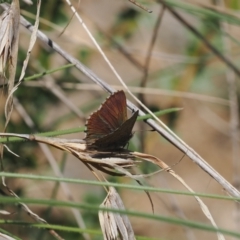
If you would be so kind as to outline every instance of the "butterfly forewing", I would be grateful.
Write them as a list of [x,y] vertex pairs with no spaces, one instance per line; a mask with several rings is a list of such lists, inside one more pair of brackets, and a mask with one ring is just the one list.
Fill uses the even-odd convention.
[[113,112],[114,112],[116,120],[118,121],[119,126],[123,124],[127,119],[127,112],[126,97],[124,92],[123,91],[119,91],[112,95],[112,96],[110,104],[107,104],[107,107]]
[[102,105],[99,110],[98,110],[91,115],[86,123],[87,131],[86,141],[88,141],[92,139],[102,137],[109,134],[114,131],[121,126],[123,122],[127,119],[126,104],[126,99],[125,95],[123,91],[118,91],[111,95]]
[[89,142],[93,142],[91,141],[102,137],[108,134],[108,132],[111,132],[111,129],[110,129],[108,124],[104,121],[102,119],[99,113],[99,111],[93,113],[87,121],[86,125],[87,127],[87,132],[86,141]]
[[127,114],[126,101],[126,97],[123,91],[118,91],[111,95],[105,102],[100,110],[100,114],[102,119],[108,124],[112,131],[116,130],[119,127],[123,124],[123,122],[127,120]]

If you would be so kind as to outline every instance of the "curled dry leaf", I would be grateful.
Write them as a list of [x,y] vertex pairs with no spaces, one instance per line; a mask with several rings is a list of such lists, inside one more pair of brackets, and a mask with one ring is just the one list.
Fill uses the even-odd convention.
[[[134,240],[135,236],[130,222],[127,216],[125,215],[121,215],[117,213],[99,211],[99,219],[102,231],[104,236],[104,240],[114,240],[118,239],[127,240]],[[101,205],[101,207],[111,208],[121,210],[125,210],[123,203],[119,195],[116,190],[112,187],[110,187],[109,190],[108,194],[104,201]]]

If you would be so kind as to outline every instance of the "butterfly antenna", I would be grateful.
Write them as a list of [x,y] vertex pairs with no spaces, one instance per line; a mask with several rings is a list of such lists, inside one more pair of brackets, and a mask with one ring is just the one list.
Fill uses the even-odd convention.
[[172,168],[180,163],[186,155],[188,151],[188,148],[186,153],[184,153],[184,154],[179,161],[175,163],[172,165],[171,164],[171,168]]

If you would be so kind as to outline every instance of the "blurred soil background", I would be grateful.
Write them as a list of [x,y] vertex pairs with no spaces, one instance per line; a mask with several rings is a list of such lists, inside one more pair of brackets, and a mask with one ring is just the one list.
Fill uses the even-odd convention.
[[[231,183],[237,185],[232,181],[239,178],[239,170],[233,164],[232,142],[230,134],[230,124],[231,120],[227,76],[230,72],[236,81],[236,90],[239,98],[239,76],[237,76],[178,20],[169,11],[164,10],[160,25],[156,32],[156,40],[152,51],[145,88],[151,88],[144,96],[144,102],[153,112],[174,107],[183,109],[160,117],[163,122],[205,159],[217,171]],[[148,13],[125,0],[81,0],[72,2],[114,67],[129,87],[140,87],[144,73],[144,66],[157,19],[162,11],[162,5],[153,0],[139,2],[154,12]],[[34,130],[28,127],[15,107],[7,132],[24,133],[32,133],[58,130],[84,126],[86,118],[97,109],[108,95],[75,68],[71,67],[42,77],[36,80],[27,81],[19,87],[15,95],[18,100],[35,124]],[[172,6],[188,22],[192,25],[221,52],[228,56],[235,65],[239,67],[240,3],[236,0],[217,1],[171,0]],[[71,19],[72,13],[65,1],[53,0],[42,2],[40,29],[67,52],[77,58],[98,76],[111,85],[122,87],[97,50],[76,18]],[[146,125],[143,133],[138,121],[134,128],[135,134],[131,141],[129,148],[159,157],[176,171],[196,192],[227,195],[218,183],[166,140]],[[54,171],[37,143],[22,142],[7,144],[20,158],[14,156],[6,151],[4,155],[5,171],[54,176]],[[129,217],[136,235],[164,239],[218,239],[215,234],[209,232],[141,218]],[[157,214],[175,217],[184,217],[189,220],[210,224],[193,197],[176,195],[151,193]],[[27,71],[27,76],[60,67],[68,63],[61,56],[38,40],[35,45]],[[204,201],[209,208],[218,226],[231,230],[240,231],[235,202],[205,198]],[[20,196],[39,198],[51,198],[56,184],[52,182],[42,182],[19,179],[8,179],[8,183]],[[95,180],[93,175],[77,158],[50,147],[65,177],[90,180]],[[74,201],[100,204],[105,196],[104,188],[85,185],[68,184]],[[151,213],[151,206],[149,200],[144,192],[120,189],[120,194],[127,209]],[[48,215],[45,207],[32,207],[36,212],[50,223],[77,226],[75,219],[69,209],[55,208]],[[185,191],[182,185],[165,172],[161,172],[145,180],[147,184],[157,187]],[[52,239],[50,235],[42,230],[28,229],[15,225],[14,233],[26,239]],[[207,7],[212,7],[239,17],[237,22],[222,22],[220,18],[207,13]],[[25,56],[30,33],[21,26],[19,58],[19,70]],[[88,228],[99,228],[97,215],[83,211],[83,217]],[[30,14],[36,13],[36,0],[32,6],[22,3],[22,13],[29,21],[34,22]],[[157,167],[142,162],[139,167],[139,172],[148,173],[155,171]],[[80,110],[84,117],[77,116],[63,101],[64,97]],[[0,106],[1,116],[0,122],[2,130],[4,125],[4,111],[5,97],[1,94]],[[66,239],[82,239],[80,234],[62,233]],[[136,184],[127,178],[118,178],[108,177],[109,181],[115,181]],[[63,200],[67,199],[60,187],[54,197]],[[84,132],[61,137],[66,138],[84,138]],[[124,49],[135,62],[123,54]],[[54,89],[60,92],[60,98],[54,94]],[[139,97],[139,92],[133,89],[132,92]],[[101,239],[101,237],[92,236],[92,239]],[[225,239],[233,239],[227,235]],[[227,54],[226,48],[231,49]],[[19,219],[21,214],[17,213]]]

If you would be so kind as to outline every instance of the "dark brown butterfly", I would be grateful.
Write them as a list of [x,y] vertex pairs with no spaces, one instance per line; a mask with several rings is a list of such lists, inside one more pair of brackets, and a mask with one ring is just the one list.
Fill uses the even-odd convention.
[[124,91],[117,91],[110,96],[102,105],[100,109],[92,114],[89,118],[86,124],[87,129],[85,138],[87,145],[88,149],[92,149],[105,151],[122,149],[128,142],[132,136],[132,129],[136,121],[138,114],[137,110],[128,120],[127,116],[127,112],[126,97]]

